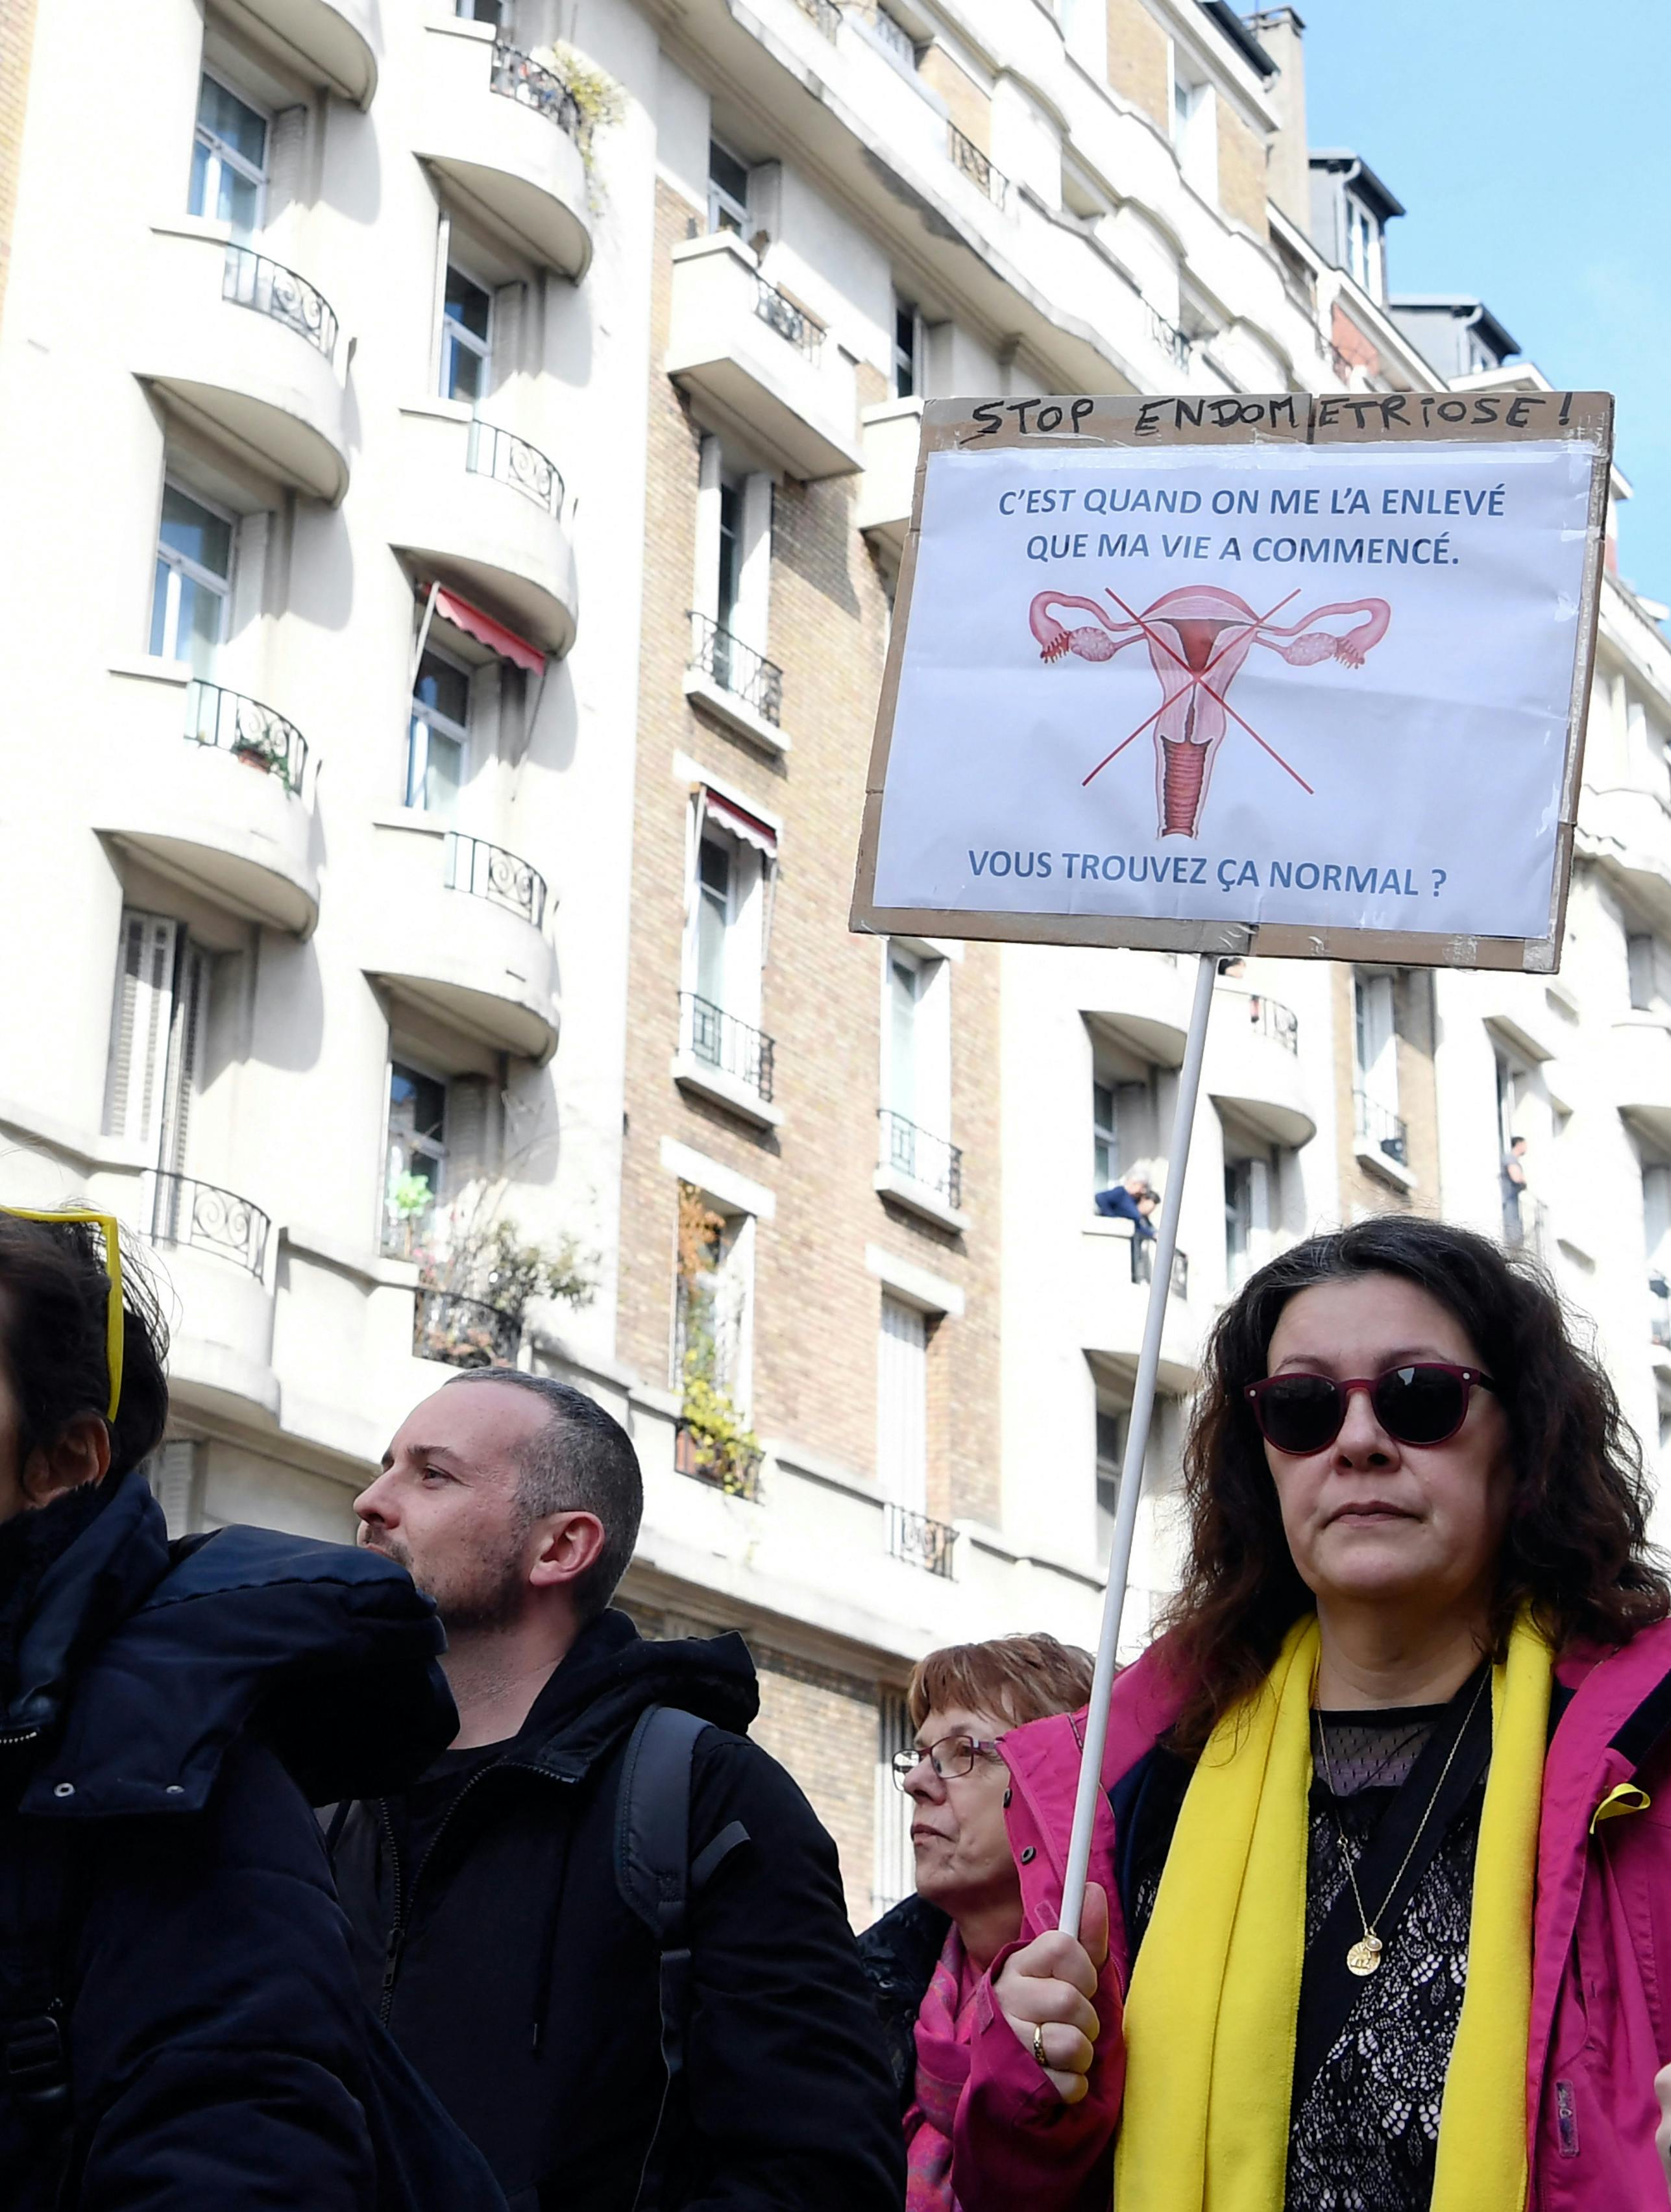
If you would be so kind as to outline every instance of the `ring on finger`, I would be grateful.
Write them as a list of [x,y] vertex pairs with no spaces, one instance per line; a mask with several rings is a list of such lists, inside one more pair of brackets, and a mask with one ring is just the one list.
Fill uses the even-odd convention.
[[1044,2050],[1042,2023],[1035,2023],[1032,2039],[1033,2055],[1041,2069],[1048,2070],[1048,2062]]

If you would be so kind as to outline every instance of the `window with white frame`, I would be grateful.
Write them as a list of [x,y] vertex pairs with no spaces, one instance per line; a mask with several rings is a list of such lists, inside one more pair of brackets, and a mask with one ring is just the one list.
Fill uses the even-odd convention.
[[881,1091],[884,1146],[882,1164],[956,1203],[951,1128],[951,1080],[950,963],[915,947],[890,939],[884,947]]
[[698,1382],[728,1399],[740,1423],[747,1425],[751,1395],[755,1222],[752,1214],[728,1209],[708,1194],[682,1184],[679,1261],[675,1303],[674,1384],[683,1389]]
[[902,398],[917,395],[923,389],[921,362],[921,320],[914,303],[896,296],[895,301],[892,365],[894,396]]
[[1663,1018],[1671,1013],[1671,947],[1651,932],[1631,933],[1626,940],[1629,996],[1632,1010],[1652,1012]]
[[728,465],[720,440],[711,434],[703,438],[700,454],[693,609],[700,618],[693,654],[721,688],[737,694],[770,719],[775,719],[775,700],[764,693],[772,550],[773,486],[769,474],[742,471]]
[[1094,1046],[1092,1072],[1092,1160],[1094,1192],[1109,1188],[1127,1173],[1153,1158],[1157,1136],[1153,1066],[1100,1035]]
[[1381,226],[1365,203],[1348,191],[1345,198],[1346,234],[1346,263],[1348,272],[1370,297],[1379,301],[1382,295],[1382,258]]
[[1175,44],[1171,55],[1171,142],[1183,175],[1205,198],[1214,198],[1217,191],[1217,118],[1215,95],[1211,85],[1194,76],[1188,63]]
[[881,1298],[878,1351],[878,1479],[885,1499],[903,1511],[925,1516],[927,1509],[927,1316],[920,1309],[885,1292]]
[[154,580],[150,647],[152,654],[188,664],[195,676],[205,679],[212,675],[216,655],[227,634],[235,524],[232,516],[205,503],[168,480],[163,490]]
[[1116,1179],[1118,1156],[1118,1122],[1115,1085],[1093,1079],[1093,1188],[1099,1190],[1110,1187]]
[[1388,973],[1356,970],[1353,978],[1354,1033],[1354,1083],[1357,1135],[1364,1144],[1401,1165],[1406,1164],[1405,1127],[1400,1116],[1395,976]]
[[739,236],[746,236],[749,225],[748,196],[749,167],[718,141],[710,141],[708,179],[708,227],[710,233],[727,230]]
[[1110,1556],[1130,1420],[1129,1408],[1118,1408],[1100,1400],[1096,1409],[1096,1538],[1097,1563],[1106,1570]]
[[490,389],[494,303],[491,290],[449,261],[445,276],[440,388],[442,396],[478,405]]
[[768,826],[715,792],[703,788],[694,794],[682,979],[684,1013],[681,1052],[770,1097],[769,1072],[759,1027],[770,872],[776,855],[775,836]]
[[261,228],[264,213],[268,136],[268,119],[217,78],[205,73],[201,79],[188,197],[190,213],[229,222],[234,238],[247,240]]
[[1273,1152],[1249,1141],[1227,1125],[1224,1129],[1224,1200],[1226,1280],[1231,1295],[1239,1290],[1249,1274],[1270,1258],[1279,1170]]
[[447,1149],[447,1085],[445,1079],[404,1062],[392,1060],[389,1069],[384,1240],[386,1249],[405,1255],[433,1234],[438,1209],[446,1194]]
[[896,1784],[893,1762],[896,1753],[916,1747],[904,1695],[886,1689],[878,1695],[875,1807],[874,1866],[872,1889],[872,1909],[878,1917],[915,1892],[914,1854],[909,1834],[914,1801]]
[[191,939],[185,925],[172,918],[125,908],[121,918],[103,1118],[104,1133],[140,1148],[149,1163],[172,1174],[185,1172],[193,1103],[201,1086],[210,976],[210,956]]
[[501,30],[509,29],[510,0],[454,0],[455,15],[459,18],[488,23]]
[[449,821],[455,817],[459,793],[469,774],[470,670],[429,647],[422,654],[414,689],[410,721],[405,803]]

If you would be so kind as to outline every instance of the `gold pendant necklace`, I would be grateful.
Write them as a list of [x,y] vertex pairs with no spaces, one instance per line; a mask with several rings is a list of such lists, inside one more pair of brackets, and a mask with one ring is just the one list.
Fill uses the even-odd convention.
[[[1384,1899],[1373,1920],[1365,1911],[1356,1878],[1353,1861],[1336,1810],[1332,1811],[1343,1863],[1363,1927],[1363,1936],[1348,1948],[1345,1961],[1351,1973],[1366,1978],[1378,1971],[1385,1948],[1376,1925],[1391,1904],[1427,1824],[1490,1676],[1488,1669],[1476,1690],[1461,1728],[1457,1734],[1415,1832]],[[1317,1715],[1317,1739],[1332,1802],[1338,1800],[1322,1717]]]

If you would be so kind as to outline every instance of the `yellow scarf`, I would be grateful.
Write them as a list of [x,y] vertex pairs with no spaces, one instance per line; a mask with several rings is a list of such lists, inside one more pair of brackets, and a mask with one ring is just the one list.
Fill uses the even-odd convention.
[[[1291,1628],[1263,1688],[1216,1728],[1188,1790],[1126,2005],[1127,2073],[1115,2168],[1117,2212],[1282,2212],[1303,1942],[1312,1742],[1309,1714],[1319,1639],[1315,1614]],[[1493,1745],[1477,1848],[1465,1995],[1446,2081],[1431,2212],[1523,2212],[1528,2188],[1525,2073],[1529,2017],[1533,1888],[1552,1669],[1549,1646],[1523,1617],[1512,1631],[1506,1664],[1492,1668]]]

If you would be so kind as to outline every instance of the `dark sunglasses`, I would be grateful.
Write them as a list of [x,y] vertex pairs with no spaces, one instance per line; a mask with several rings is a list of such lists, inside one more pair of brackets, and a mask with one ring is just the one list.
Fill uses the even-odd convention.
[[1344,1424],[1352,1392],[1367,1391],[1377,1421],[1388,1435],[1407,1446],[1431,1446],[1448,1441],[1463,1425],[1474,1387],[1496,1390],[1494,1381],[1482,1371],[1443,1363],[1424,1362],[1399,1365],[1373,1378],[1336,1379],[1318,1374],[1285,1373],[1246,1386],[1245,1394],[1261,1435],[1275,1449],[1293,1455],[1310,1455],[1333,1444]]

